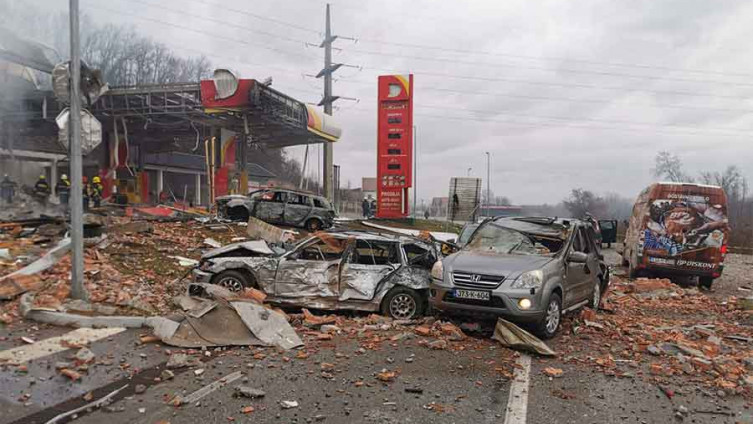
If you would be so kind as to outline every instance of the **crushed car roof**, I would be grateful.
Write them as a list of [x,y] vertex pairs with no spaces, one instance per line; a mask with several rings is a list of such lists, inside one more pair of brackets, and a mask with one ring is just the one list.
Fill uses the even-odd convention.
[[512,218],[506,217],[496,219],[492,222],[500,226],[526,233],[543,236],[565,239],[573,223],[581,222],[579,220],[571,219],[536,217],[516,217]]

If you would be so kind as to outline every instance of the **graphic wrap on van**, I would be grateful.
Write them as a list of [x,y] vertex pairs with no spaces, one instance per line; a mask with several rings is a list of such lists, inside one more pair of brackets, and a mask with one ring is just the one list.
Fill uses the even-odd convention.
[[656,199],[650,204],[649,215],[639,248],[640,253],[649,256],[648,261],[656,265],[709,269],[714,266],[708,260],[714,258],[724,242],[725,233],[729,230],[725,206],[711,203],[709,197],[676,193],[668,193],[668,199]]

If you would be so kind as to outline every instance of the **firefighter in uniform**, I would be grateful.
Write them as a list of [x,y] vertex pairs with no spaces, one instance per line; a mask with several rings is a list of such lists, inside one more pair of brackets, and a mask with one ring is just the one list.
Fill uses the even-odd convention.
[[94,176],[92,180],[91,194],[94,205],[95,208],[99,208],[101,205],[103,190],[104,189],[99,176]]
[[46,179],[46,175],[40,175],[34,187],[34,194],[37,199],[40,203],[45,204],[50,193],[50,186]]
[[10,179],[9,175],[5,174],[3,179],[0,183],[0,198],[3,202],[7,204],[11,204],[14,196],[15,195],[16,183]]
[[88,212],[89,208],[89,203],[90,187],[88,183],[88,180],[86,176],[82,176],[82,190],[83,210],[84,212]]
[[61,205],[67,205],[69,200],[70,194],[71,184],[66,174],[62,174],[61,178],[56,185],[56,192],[59,198]]

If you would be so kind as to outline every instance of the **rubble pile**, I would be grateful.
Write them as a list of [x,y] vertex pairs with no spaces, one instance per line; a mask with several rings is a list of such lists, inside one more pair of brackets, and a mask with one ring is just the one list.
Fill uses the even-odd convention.
[[717,395],[734,394],[753,395],[753,329],[750,325],[752,313],[740,307],[736,298],[720,301],[701,293],[695,288],[682,288],[665,279],[640,279],[630,282],[614,276],[611,287],[600,312],[589,309],[583,310],[578,317],[564,323],[563,335],[557,343],[565,361],[593,366],[609,375],[626,378],[642,377],[660,385],[690,383],[704,388]]
[[[239,235],[243,235],[243,230],[229,225],[204,226],[195,222],[180,222],[140,221],[125,217],[107,217],[107,230],[106,235],[85,246],[85,285],[88,291],[91,305],[98,305],[96,313],[107,315],[154,315],[163,314],[176,310],[170,299],[186,291],[182,280],[192,269],[176,257],[197,260],[208,246],[203,243],[209,237],[225,244]],[[47,224],[33,228],[28,236],[23,236],[24,226],[19,224],[2,224],[7,231],[0,231],[0,246],[10,245],[9,259],[0,259],[0,280],[6,275],[21,268],[41,256],[61,239],[65,231],[65,225],[61,222],[56,224]],[[78,311],[65,301],[69,294],[70,255],[65,255],[54,266],[40,273],[17,280],[35,293],[33,307],[92,313],[92,311]],[[19,319],[18,300],[0,304],[0,319],[7,324]]]

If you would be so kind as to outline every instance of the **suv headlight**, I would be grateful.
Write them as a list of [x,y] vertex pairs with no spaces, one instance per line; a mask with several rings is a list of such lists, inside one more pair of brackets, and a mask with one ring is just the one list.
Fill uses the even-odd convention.
[[522,274],[512,283],[511,288],[519,289],[523,289],[538,288],[542,286],[543,280],[543,272],[540,270],[534,270]]
[[437,260],[433,266],[431,270],[431,274],[432,278],[439,280],[443,280],[443,265],[441,260]]

